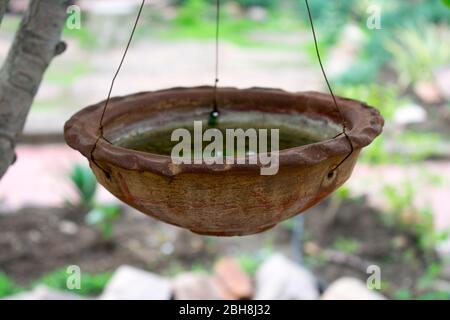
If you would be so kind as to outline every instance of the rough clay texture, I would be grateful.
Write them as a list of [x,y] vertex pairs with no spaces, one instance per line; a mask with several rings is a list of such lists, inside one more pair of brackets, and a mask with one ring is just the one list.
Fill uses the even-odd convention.
[[[66,140],[71,147],[78,150],[88,158],[98,181],[118,198],[142,212],[168,223],[189,229],[199,234],[223,236],[237,236],[257,233],[268,229],[280,222],[304,211],[330,194],[350,177],[361,148],[369,144],[382,131],[383,119],[376,110],[357,101],[340,98],[338,100],[348,127],[348,134],[355,150],[347,160],[336,170],[332,170],[349,154],[350,146],[344,136],[287,150],[280,151],[280,168],[278,174],[271,176],[260,176],[260,165],[172,165],[170,157],[134,151],[109,144],[106,140],[100,139],[97,144],[99,116],[103,107],[103,103],[82,110],[67,122],[65,128]],[[339,123],[340,118],[330,96],[314,92],[292,93],[271,89],[251,89],[243,90],[228,88],[219,90],[219,104],[225,108],[240,111],[254,110],[274,113],[301,113],[310,117]],[[156,114],[177,108],[181,105],[185,108],[207,105],[211,98],[211,87],[181,88],[139,94],[113,100],[108,107],[108,114],[105,118],[105,137],[115,129]]]

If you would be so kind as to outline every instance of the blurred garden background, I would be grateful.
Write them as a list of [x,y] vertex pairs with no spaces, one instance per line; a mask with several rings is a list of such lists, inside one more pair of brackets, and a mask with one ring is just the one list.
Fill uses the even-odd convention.
[[[29,114],[24,132],[16,149],[17,160],[0,182],[0,298],[16,295],[23,297],[48,297],[47,287],[69,298],[97,296],[127,298],[127,289],[142,287],[142,298],[317,298],[342,298],[354,289],[361,297],[399,299],[450,299],[450,3],[446,0],[310,0],[324,65],[336,94],[364,101],[380,110],[386,120],[385,132],[371,146],[365,149],[350,181],[328,199],[299,218],[292,219],[263,234],[239,238],[202,237],[146,217],[121,203],[97,184],[84,158],[64,144],[63,123],[77,110],[106,98],[112,78],[125,48],[140,2],[129,0],[77,0],[81,15],[80,28],[67,24],[62,38],[68,44],[66,52],[53,60]],[[291,91],[328,91],[318,64],[304,0],[223,0],[221,13],[220,86],[275,87]],[[212,85],[214,81],[215,0],[150,0],[145,7],[135,38],[113,92],[117,95],[179,86]],[[0,30],[0,56],[4,61],[28,1],[12,0]],[[67,266],[80,266],[83,275],[81,289],[69,290],[67,286]],[[365,287],[371,265],[381,269],[381,289],[370,291]],[[371,20],[379,11],[381,28],[373,27]]]

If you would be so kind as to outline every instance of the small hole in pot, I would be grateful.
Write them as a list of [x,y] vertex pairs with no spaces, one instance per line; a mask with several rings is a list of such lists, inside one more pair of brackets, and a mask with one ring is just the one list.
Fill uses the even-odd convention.
[[109,172],[105,171],[104,170],[105,178],[106,176],[107,180],[111,180],[111,174]]
[[335,175],[335,170],[333,170],[329,172],[327,176],[328,179],[332,179]]

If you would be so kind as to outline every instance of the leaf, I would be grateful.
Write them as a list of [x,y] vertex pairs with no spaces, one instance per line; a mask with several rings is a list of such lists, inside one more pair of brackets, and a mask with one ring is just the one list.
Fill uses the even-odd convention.
[[97,186],[96,178],[92,172],[89,167],[77,164],[73,168],[70,174],[70,177],[80,196],[80,197],[84,204],[90,204],[95,195]]

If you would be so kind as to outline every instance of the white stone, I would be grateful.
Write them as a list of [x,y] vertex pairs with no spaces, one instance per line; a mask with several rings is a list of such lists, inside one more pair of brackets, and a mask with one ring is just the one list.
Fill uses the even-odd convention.
[[252,20],[260,22],[266,20],[266,19],[268,15],[267,10],[264,8],[256,6],[255,6],[248,9],[248,17]]
[[41,285],[30,291],[21,293],[5,298],[5,300],[82,300],[83,297],[67,292],[65,292],[49,288],[46,286]]
[[450,100],[450,65],[449,67],[439,70],[435,73],[436,81],[437,85],[440,90],[442,95],[448,100]]
[[337,280],[330,285],[322,295],[321,299],[326,300],[383,300],[386,298],[376,291],[368,289],[367,285],[359,279],[347,277],[344,277]]
[[258,270],[256,276],[256,289],[255,300],[275,300],[279,299],[286,300],[311,300],[319,298],[319,292],[317,286],[317,281],[310,271],[292,262],[282,255],[274,255],[267,260]]
[[129,266],[121,266],[116,271],[100,297],[103,300],[167,300],[171,298],[171,284],[169,280],[163,277]]
[[173,284],[174,300],[218,300],[227,299],[227,297],[220,286],[215,280],[214,278],[206,274],[189,272],[189,273],[180,274],[174,279]]
[[421,123],[427,120],[427,113],[424,108],[418,105],[411,104],[413,105],[407,105],[396,110],[394,116],[394,122],[400,125],[405,125],[413,123]]
[[59,225],[59,229],[61,233],[69,235],[73,235],[77,234],[78,230],[78,225],[75,223],[71,221],[66,220],[62,220]]

